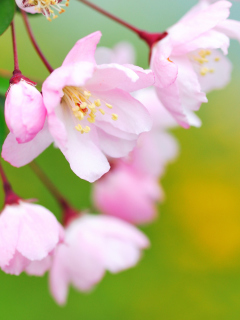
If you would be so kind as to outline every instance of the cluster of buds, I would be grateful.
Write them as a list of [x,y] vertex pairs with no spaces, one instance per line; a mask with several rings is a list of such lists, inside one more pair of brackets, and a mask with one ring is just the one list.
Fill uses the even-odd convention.
[[[101,214],[92,215],[73,209],[45,177],[44,181],[61,206],[63,215],[63,227],[51,212],[43,207],[22,199],[13,192],[2,169],[1,173],[6,197],[4,207],[0,217],[0,267],[4,272],[17,275],[24,271],[29,274],[40,276],[49,270],[51,293],[59,304],[65,303],[69,284],[81,291],[88,291],[102,279],[106,270],[115,273],[136,265],[141,256],[141,251],[149,246],[149,240],[135,225],[150,223],[156,218],[156,204],[164,199],[164,194],[158,182],[164,173],[167,163],[175,159],[178,153],[178,143],[168,130],[177,127],[201,126],[201,121],[195,113],[207,99],[206,95],[209,91],[222,88],[229,82],[232,68],[230,61],[226,58],[230,38],[240,39],[240,22],[228,19],[231,5],[229,1],[213,1],[201,0],[178,22],[165,32],[152,34],[135,28],[85,0],[79,0],[128,27],[148,44],[150,51],[150,69],[145,70],[134,64],[134,51],[130,44],[122,43],[113,48],[96,48],[101,38],[101,32],[97,31],[77,41],[66,57],[61,66],[53,70],[39,49],[27,21],[26,25],[35,48],[51,74],[43,83],[41,93],[35,88],[36,84],[20,73],[17,60],[15,36],[13,31],[15,67],[6,96],[5,117],[9,131],[2,148],[2,158],[17,168],[29,164],[52,143],[63,153],[73,172],[80,178],[93,183],[92,202]],[[15,0],[21,9],[31,13],[41,13],[51,20],[64,11],[63,6],[69,6],[69,0]],[[27,15],[22,11],[26,23]]]

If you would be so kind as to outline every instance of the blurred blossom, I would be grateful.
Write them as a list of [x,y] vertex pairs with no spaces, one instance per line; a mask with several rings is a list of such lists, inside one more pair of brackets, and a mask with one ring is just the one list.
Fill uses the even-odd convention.
[[23,79],[22,79],[17,83],[11,84],[9,89],[7,93],[5,104],[5,119],[8,127],[10,131],[15,138],[18,143],[24,143],[32,140],[41,129],[43,128],[45,120],[46,114],[46,110],[43,103],[43,99],[41,94],[34,86]]
[[97,64],[115,63],[122,64],[134,64],[136,59],[135,58],[135,52],[134,48],[131,43],[124,41],[122,41],[115,45],[112,49],[105,47],[101,47],[97,48],[95,53],[95,57]]
[[69,0],[16,0],[16,4],[20,7],[19,8],[25,11],[33,14],[38,13],[42,13],[50,22],[52,18],[54,19],[58,17],[56,13],[61,14],[66,10],[62,7],[68,7],[69,5]]
[[166,164],[177,156],[178,152],[178,145],[176,141],[170,134],[166,132],[167,128],[175,127],[177,124],[170,114],[164,109],[157,97],[153,88],[149,88],[138,91],[135,95],[147,108],[153,120],[153,127],[151,131],[140,135],[137,145],[127,158],[113,161],[113,165],[109,173],[105,174],[101,179],[94,184],[93,189],[93,200],[96,207],[102,212],[106,214],[116,216],[129,222],[136,224],[140,224],[152,221],[156,215],[156,202],[163,200],[163,193],[159,185],[158,180],[164,172]]
[[77,289],[81,291],[88,291],[102,279],[106,270],[116,273],[136,265],[140,258],[141,254],[141,250],[149,246],[149,242],[145,235],[134,227],[122,221],[112,217],[89,215],[85,214],[71,221],[65,231],[65,243],[58,246],[53,256],[53,260],[50,272],[50,284],[52,295],[59,304],[65,304],[68,292],[68,287],[71,283]]
[[[201,122],[192,112],[199,109],[202,102],[207,102],[206,93],[214,89],[219,89],[225,86],[230,80],[231,68],[231,64],[224,55],[228,54],[229,41],[229,37],[240,38],[240,23],[236,21],[227,20],[231,3],[227,1],[219,1],[211,5],[206,1],[201,1],[191,10],[177,23],[168,30],[168,35],[162,40],[157,43],[153,50],[151,61],[151,65],[156,77],[156,81],[155,85],[158,96],[163,104],[171,113],[180,125],[187,128],[191,125],[200,126]],[[221,49],[223,54],[219,51],[216,49]]]
[[[94,57],[96,46],[100,39],[102,33],[96,32],[77,42],[65,59],[61,67],[53,71],[44,83],[42,88],[43,98],[47,111],[49,131],[55,143],[63,153],[70,164],[72,170],[81,178],[92,182],[101,177],[110,168],[106,155],[113,157],[122,157],[128,154],[133,148],[140,133],[151,130],[151,119],[145,107],[138,101],[131,96],[129,92],[149,86],[154,83],[154,77],[151,71],[146,71],[141,68],[133,66],[128,67],[116,64],[110,64],[97,66]],[[5,160],[10,162],[11,155],[14,152],[16,160],[11,161],[13,165],[19,166],[30,162],[35,155],[41,152],[44,144],[49,145],[49,137],[38,146],[35,144],[33,149],[29,143],[29,149],[26,156],[27,143],[22,147],[7,140],[4,145],[2,154]],[[24,153],[24,161],[22,161],[22,153]],[[20,157],[21,163],[17,162]]]
[[[19,204],[10,204],[6,205],[0,216],[0,266],[3,271],[11,274],[18,275],[25,270],[29,269],[32,274],[36,274],[32,269],[35,263],[40,261],[47,257],[63,239],[63,230],[53,214],[48,210],[40,205],[29,203],[25,201],[19,201]],[[37,275],[38,272],[35,270]]]

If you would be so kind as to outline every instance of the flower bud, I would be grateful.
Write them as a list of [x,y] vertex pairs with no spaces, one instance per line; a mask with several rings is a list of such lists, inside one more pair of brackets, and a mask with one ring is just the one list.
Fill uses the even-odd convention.
[[20,74],[16,74],[18,75],[14,75],[10,81],[10,86],[6,95],[5,110],[5,119],[8,127],[11,133],[13,133],[18,143],[25,143],[32,140],[36,135],[43,127],[46,115],[46,110],[44,106],[42,96],[40,92],[33,86],[36,85]]

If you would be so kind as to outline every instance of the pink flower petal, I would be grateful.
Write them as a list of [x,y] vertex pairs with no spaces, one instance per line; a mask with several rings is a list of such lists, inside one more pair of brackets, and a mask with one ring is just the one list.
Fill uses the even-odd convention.
[[162,40],[159,42],[157,44],[153,49],[151,60],[151,67],[155,75],[155,86],[161,88],[167,87],[172,84],[176,80],[178,72],[178,68],[176,64],[172,61],[169,58],[172,52],[172,46],[170,37],[167,36],[167,37]]
[[76,63],[64,65],[57,69],[55,69],[45,81],[42,88],[44,104],[47,110],[48,114],[49,114],[59,105],[62,98],[64,94],[62,90],[65,86],[84,86],[87,80],[91,78],[95,67],[93,63],[80,61]]
[[187,18],[179,22],[169,29],[168,31],[174,44],[177,45],[183,44],[190,41],[194,40],[202,34],[210,30],[215,27],[221,22],[227,19],[230,13],[229,9],[232,4],[227,1],[217,1],[217,2],[209,6],[202,10],[198,11]]
[[112,121],[111,116],[103,115],[99,114],[95,122],[100,121],[110,122],[112,126],[128,133],[139,134],[145,131],[151,130],[152,122],[148,112],[144,106],[140,102],[135,99],[128,93],[118,89],[109,91],[103,92],[94,92],[94,94],[102,100],[113,106],[111,111],[119,116],[118,117],[117,121]]
[[127,156],[129,152],[133,149],[136,144],[136,139],[132,140],[123,139],[119,137],[114,136],[107,133],[103,130],[99,128],[98,128],[97,132],[99,137],[99,142],[101,149],[106,155],[111,157],[116,158]]
[[9,133],[7,137],[4,142],[2,149],[2,156],[4,160],[8,162],[12,165],[16,167],[20,167],[25,165],[29,163],[37,157],[41,153],[51,144],[53,140],[49,132],[46,123],[44,127],[30,142],[19,144],[12,133]]
[[25,270],[28,275],[42,276],[46,273],[45,272],[49,270],[52,262],[52,258],[49,254],[47,257],[39,261],[34,261],[29,263]]
[[62,65],[62,66],[66,66],[84,61],[89,62],[95,64],[95,60],[94,56],[97,44],[98,44],[102,35],[100,31],[97,31],[83,38],[78,41],[77,42],[68,54],[65,59]]
[[235,20],[228,19],[224,21],[223,21],[217,25],[216,29],[221,32],[222,32],[229,37],[233,39],[237,39],[240,43],[240,22]]

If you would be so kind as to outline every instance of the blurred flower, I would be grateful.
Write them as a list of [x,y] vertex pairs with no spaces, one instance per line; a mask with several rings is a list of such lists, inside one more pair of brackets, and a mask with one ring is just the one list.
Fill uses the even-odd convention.
[[[110,64],[97,66],[94,59],[95,48],[101,36],[101,32],[96,32],[78,41],[65,59],[61,67],[53,71],[44,83],[42,89],[44,104],[47,110],[49,130],[57,147],[61,150],[70,164],[72,170],[81,178],[93,182],[110,169],[109,164],[105,154],[114,157],[122,157],[129,153],[133,148],[140,133],[151,129],[151,120],[149,114],[144,106],[130,95],[129,91],[133,91],[153,84],[154,78],[153,73],[134,66],[128,67],[116,64]],[[27,157],[32,160],[32,149],[36,155],[38,146],[29,146],[28,155],[21,156],[22,152],[26,153],[27,146],[20,147],[10,141],[4,143],[2,156],[8,161],[12,153],[15,153],[15,159],[11,159],[11,164],[18,166],[23,163],[27,164]],[[44,140],[40,146],[40,150],[44,144]],[[49,143],[46,138],[46,145]]]
[[103,278],[105,270],[116,273],[136,265],[140,258],[142,249],[149,247],[149,242],[145,235],[134,227],[122,221],[112,217],[89,215],[85,214],[70,222],[65,231],[65,244],[59,245],[55,252],[50,272],[50,284],[52,295],[59,304],[65,304],[68,291],[68,287],[71,283],[77,289],[81,291],[88,291]]
[[[188,13],[176,24],[168,30],[168,36],[156,44],[153,50],[151,61],[151,66],[156,78],[156,87],[157,93],[162,103],[171,113],[180,125],[187,128],[191,125],[200,126],[201,122],[192,112],[198,110],[202,102],[207,102],[205,92],[215,89],[219,89],[225,86],[230,80],[231,68],[231,64],[218,49],[222,49],[223,53],[227,54],[229,43],[229,36],[232,36],[225,26],[226,24],[230,30],[231,21],[226,20],[229,15],[229,10],[231,3],[227,1],[218,1],[210,6],[206,1],[202,1]],[[240,37],[240,32],[239,23],[237,23],[237,29],[231,31],[235,33],[235,37]]]
[[20,9],[33,14],[38,13],[42,13],[50,22],[52,17],[54,19],[58,17],[55,13],[62,14],[66,10],[62,8],[65,6],[68,7],[69,5],[69,0],[16,0],[16,2]]
[[135,62],[135,52],[134,48],[131,43],[124,41],[117,43],[112,49],[105,47],[101,47],[97,48],[95,53],[95,57],[97,64],[115,63],[122,64],[134,64]]
[[5,119],[8,127],[10,131],[14,136],[18,143],[24,143],[29,141],[33,139],[39,131],[43,128],[45,120],[46,114],[46,110],[43,103],[43,99],[41,94],[34,86],[31,82],[24,78],[20,78],[17,83],[12,83],[7,93],[5,104]]
[[172,160],[177,156],[178,150],[178,146],[176,141],[170,134],[164,131],[168,128],[176,126],[176,122],[160,103],[153,88],[139,90],[134,96],[146,106],[153,120],[153,127],[151,131],[140,135],[137,145],[127,158],[113,161],[113,165],[109,173],[106,174],[93,185],[93,200],[96,207],[102,212],[106,214],[115,216],[135,224],[140,224],[152,221],[156,214],[156,202],[163,199],[163,194],[158,181],[160,177],[164,172],[166,163]]
[[51,212],[42,206],[19,200],[18,204],[7,204],[0,215],[0,266],[3,271],[7,273],[18,275],[29,267],[31,270],[31,264],[37,261],[40,261],[47,257],[63,239],[63,231],[61,226]]

